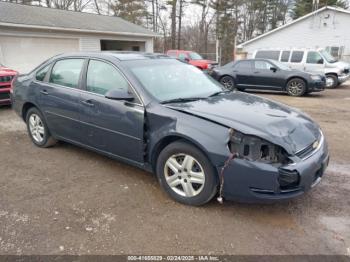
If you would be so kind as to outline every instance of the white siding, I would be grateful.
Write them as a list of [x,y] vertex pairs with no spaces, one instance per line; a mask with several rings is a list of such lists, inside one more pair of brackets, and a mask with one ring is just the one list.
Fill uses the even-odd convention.
[[350,14],[339,12],[332,10],[325,10],[317,14],[306,19],[300,21],[292,25],[265,36],[243,46],[243,50],[248,53],[248,57],[251,57],[254,51],[258,49],[267,48],[271,49],[276,48],[324,48],[328,46],[345,46],[344,55],[345,60],[350,61],[350,31],[349,27],[350,23]]
[[100,39],[99,38],[83,37],[79,39],[79,47],[80,51],[100,51],[101,49],[100,43]]

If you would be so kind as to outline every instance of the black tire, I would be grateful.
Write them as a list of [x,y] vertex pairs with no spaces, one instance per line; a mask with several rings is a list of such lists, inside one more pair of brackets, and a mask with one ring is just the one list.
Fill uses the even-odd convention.
[[[33,107],[28,110],[28,111],[26,115],[26,119],[27,129],[29,136],[34,144],[39,147],[44,148],[50,147],[56,144],[58,142],[51,135],[48,128],[44,118],[40,111],[37,108]],[[38,117],[40,122],[36,128],[36,132],[33,132],[33,127],[30,123],[32,119],[38,119],[35,117]],[[40,133],[38,130],[40,127]],[[34,135],[34,133],[36,134],[38,135]],[[37,138],[40,137],[40,139]]]
[[223,86],[225,89],[232,91],[235,90],[237,90],[234,79],[232,78],[234,77],[228,76],[224,76],[220,79],[220,82]]
[[333,75],[326,75],[326,88],[332,89],[336,88],[339,84],[339,82],[337,76]]
[[[217,193],[218,179],[217,173],[207,157],[196,147],[184,141],[179,141],[170,144],[162,150],[157,159],[156,172],[159,182],[164,191],[175,200],[183,204],[197,206],[203,205],[212,199],[215,195]],[[193,163],[195,163],[192,167],[191,173],[194,177],[188,176],[189,172],[185,168],[181,171],[175,174],[167,165],[167,161],[171,159],[174,160],[174,157],[181,159],[182,155],[186,155],[194,159]],[[186,194],[185,189],[182,185],[189,185],[197,193],[192,196],[181,195],[181,192]],[[192,180],[197,178],[192,174],[201,174],[204,173],[204,180],[202,184],[197,184]],[[169,180],[175,176],[177,181],[181,181],[181,185],[179,183],[176,189],[175,186],[171,187],[168,183]],[[199,173],[194,173],[199,170],[204,169]],[[174,173],[169,177],[168,173]],[[181,163],[185,166],[184,162]],[[178,165],[181,162],[177,162]]]
[[289,96],[302,96],[307,92],[306,83],[303,79],[297,78],[293,78],[289,80],[286,86],[286,90]]

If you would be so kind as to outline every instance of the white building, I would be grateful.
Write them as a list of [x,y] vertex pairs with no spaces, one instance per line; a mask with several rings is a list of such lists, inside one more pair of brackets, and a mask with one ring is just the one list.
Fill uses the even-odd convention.
[[55,55],[66,52],[83,51],[117,50],[153,52],[153,38],[158,35],[142,27],[126,21],[120,18],[115,17],[61,10],[41,7],[22,5],[5,2],[0,2],[0,64],[3,64],[22,73],[28,72],[45,60]]
[[304,16],[289,23],[250,40],[239,45],[238,48],[242,48],[242,51],[247,53],[247,58],[251,57],[254,51],[260,49],[266,49],[281,48],[285,49],[292,48],[327,48],[332,55],[346,61],[350,61],[350,11],[333,7],[323,7],[323,8]]

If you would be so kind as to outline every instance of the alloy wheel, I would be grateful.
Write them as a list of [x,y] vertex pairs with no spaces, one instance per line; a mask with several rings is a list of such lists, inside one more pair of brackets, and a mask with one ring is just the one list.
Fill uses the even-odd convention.
[[335,83],[334,79],[333,78],[328,76],[327,78],[326,76],[326,87],[329,87],[327,88],[332,87],[333,87]]
[[36,142],[41,143],[43,142],[45,135],[45,131],[43,123],[40,117],[36,114],[31,114],[29,118],[29,127],[31,135]]
[[234,86],[234,82],[232,78],[230,77],[223,77],[220,82],[224,87],[225,88],[229,90],[233,90],[235,89]]
[[199,194],[203,190],[205,182],[205,175],[204,170],[198,161],[193,157],[187,154],[177,154],[171,156],[166,162],[164,168],[165,179],[169,187],[176,193],[184,197],[193,197]]
[[293,95],[297,96],[302,94],[304,90],[304,86],[302,82],[295,80],[291,81],[288,85],[288,92]]

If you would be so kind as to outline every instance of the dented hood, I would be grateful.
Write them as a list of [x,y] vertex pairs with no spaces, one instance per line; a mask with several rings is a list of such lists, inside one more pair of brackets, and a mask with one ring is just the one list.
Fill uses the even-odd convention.
[[167,105],[169,107],[176,110],[206,119],[213,122],[235,129],[247,135],[254,135],[281,146],[289,153],[293,154],[311,144],[320,136],[319,126],[306,115],[298,110],[273,101],[256,96],[238,92],[235,92],[227,94],[221,95],[202,100],[190,102]]

